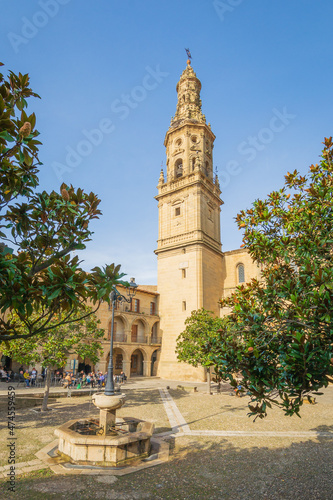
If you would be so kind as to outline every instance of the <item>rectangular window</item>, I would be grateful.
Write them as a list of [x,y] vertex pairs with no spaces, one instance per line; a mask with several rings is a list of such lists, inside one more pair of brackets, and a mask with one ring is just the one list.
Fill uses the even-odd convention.
[[139,313],[140,311],[140,300],[138,299],[134,299],[134,312]]
[[152,302],[150,304],[150,315],[155,315],[155,304],[156,303]]
[[176,207],[175,210],[175,216],[179,216],[180,214],[180,207]]
[[182,301],[182,311],[186,311],[186,301]]
[[186,278],[186,270],[184,267],[182,270],[182,278]]

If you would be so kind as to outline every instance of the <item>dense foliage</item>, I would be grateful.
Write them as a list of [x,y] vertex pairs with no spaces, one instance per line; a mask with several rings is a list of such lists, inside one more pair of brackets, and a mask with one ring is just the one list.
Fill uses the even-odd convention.
[[[41,334],[28,338],[23,338],[1,343],[1,349],[3,353],[21,363],[29,366],[38,363],[45,367],[64,367],[70,354],[76,354],[83,359],[88,358],[93,365],[98,361],[102,348],[101,341],[105,334],[104,329],[99,327],[100,322],[92,312],[91,308],[87,306],[85,308],[86,318],[77,317],[75,321],[68,324],[64,323],[51,330],[47,336]],[[54,325],[62,322],[60,317],[53,320]],[[24,329],[25,325],[22,323],[20,328]],[[15,321],[20,321],[17,317]],[[33,317],[38,316],[34,314]]]
[[54,191],[50,193],[37,191],[39,166],[38,149],[40,143],[36,138],[39,134],[35,127],[36,118],[34,113],[28,114],[26,110],[28,97],[38,97],[29,86],[29,76],[10,72],[7,79],[0,73],[0,288],[0,340],[10,340],[48,333],[60,325],[72,322],[86,315],[85,305],[88,301],[97,310],[102,300],[109,301],[109,295],[114,284],[121,281],[120,266],[110,265],[102,269],[96,267],[89,273],[81,269],[78,257],[73,255],[73,251],[84,249],[92,234],[89,228],[90,221],[99,217],[101,213],[98,208],[100,201],[94,193],[85,194],[83,190],[62,184],[58,193]]
[[332,255],[333,233],[333,155],[332,138],[325,139],[325,147],[319,164],[311,165],[308,175],[302,176],[296,171],[285,176],[285,187],[268,195],[267,200],[256,200],[251,208],[237,215],[238,227],[244,229],[244,244],[251,256],[262,268],[262,278],[239,287],[231,297],[222,301],[221,306],[231,308],[231,314],[226,318],[217,338],[212,339],[210,358],[221,376],[235,384],[235,372],[243,376],[243,389],[251,395],[250,414],[261,417],[266,415],[267,408],[277,404],[289,415],[298,414],[305,397],[309,399],[332,380],[333,370],[333,270]]
[[177,340],[176,351],[178,360],[186,362],[196,367],[201,366],[208,368],[214,364],[210,355],[210,351],[213,339],[216,339],[218,335],[218,330],[222,324],[222,319],[213,316],[213,313],[202,308],[202,309],[196,311],[192,311],[191,315],[185,320],[185,329],[179,336]]
[[[15,339],[10,342],[2,342],[0,347],[4,355],[8,356],[23,364],[30,366],[38,363],[45,368],[47,368],[47,375],[42,410],[46,411],[51,380],[51,371],[53,369],[65,366],[70,354],[75,354],[84,360],[86,357],[93,365],[97,362],[102,349],[101,341],[104,336],[104,330],[99,327],[100,322],[93,313],[91,308],[87,306],[84,308],[85,316],[84,320],[80,316],[72,317],[72,323],[67,323],[63,321],[66,313],[62,313],[62,317],[55,318],[50,324],[51,328],[48,335],[42,334],[37,334],[32,337]],[[26,327],[24,323],[18,318],[16,313],[10,313],[16,318],[12,318],[24,333]],[[39,314],[33,314],[31,319],[38,318]]]

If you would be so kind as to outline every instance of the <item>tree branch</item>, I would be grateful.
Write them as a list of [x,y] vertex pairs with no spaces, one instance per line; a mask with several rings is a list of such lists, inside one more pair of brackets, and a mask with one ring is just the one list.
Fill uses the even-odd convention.
[[30,270],[29,276],[32,276],[49,267],[56,261],[58,260],[72,251],[76,249],[79,244],[80,243],[72,243],[68,248],[64,249],[48,259],[44,263],[34,267]]

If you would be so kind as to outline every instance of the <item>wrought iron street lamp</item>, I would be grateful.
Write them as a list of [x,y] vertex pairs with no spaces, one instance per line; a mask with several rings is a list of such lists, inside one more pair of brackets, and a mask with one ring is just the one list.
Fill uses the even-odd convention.
[[117,300],[118,302],[125,301],[130,303],[136,292],[137,285],[134,278],[130,278],[130,283],[127,289],[127,298],[118,291],[114,285],[114,287],[110,295],[110,297],[112,308],[111,331],[110,346],[110,354],[108,368],[107,379],[105,387],[105,395],[110,396],[115,395],[114,387],[113,364],[113,346],[114,324],[114,313]]

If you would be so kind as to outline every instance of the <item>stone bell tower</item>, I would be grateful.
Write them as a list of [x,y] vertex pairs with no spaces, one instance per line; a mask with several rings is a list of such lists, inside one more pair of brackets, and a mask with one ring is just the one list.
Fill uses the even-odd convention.
[[162,338],[162,347],[158,375],[165,378],[186,380],[204,380],[204,370],[177,361],[175,350],[177,337],[185,328],[184,321],[193,311],[203,307],[219,315],[218,301],[222,293],[222,259],[220,229],[220,207],[223,203],[220,197],[221,193],[217,177],[213,173],[213,145],[215,137],[201,110],[201,102],[200,95],[201,85],[188,59],[186,68],[183,72],[177,85],[178,100],[176,114],[172,119],[164,141],[167,157],[166,179],[162,169],[158,185],[159,233],[156,253],[158,260],[158,291],[160,295],[160,304],[159,309]]

